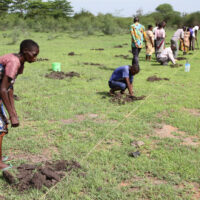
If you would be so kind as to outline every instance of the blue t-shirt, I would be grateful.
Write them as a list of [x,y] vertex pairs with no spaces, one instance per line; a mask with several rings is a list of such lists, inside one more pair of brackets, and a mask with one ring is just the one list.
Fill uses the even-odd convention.
[[124,66],[118,67],[118,68],[114,70],[113,74],[111,76],[109,81],[118,81],[125,80],[123,79],[128,77],[130,81],[131,84],[133,81],[133,75],[130,74],[129,70],[129,66],[127,65],[128,66]]

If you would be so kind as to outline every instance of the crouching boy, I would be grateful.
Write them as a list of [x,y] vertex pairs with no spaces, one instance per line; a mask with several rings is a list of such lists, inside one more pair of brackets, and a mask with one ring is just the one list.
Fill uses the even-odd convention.
[[114,91],[120,90],[122,94],[124,93],[127,88],[128,88],[128,90],[131,98],[132,97],[134,96],[133,89],[133,81],[134,75],[138,74],[140,70],[139,66],[135,65],[130,66],[128,65],[119,67],[117,69],[116,68],[112,74],[108,83],[110,88],[110,93],[113,94],[116,92]]

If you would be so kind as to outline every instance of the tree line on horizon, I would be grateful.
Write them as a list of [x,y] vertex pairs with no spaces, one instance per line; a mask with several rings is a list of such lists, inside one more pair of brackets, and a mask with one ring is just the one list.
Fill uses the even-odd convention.
[[[132,22],[132,17],[125,17],[114,16],[111,14],[102,14],[100,13],[96,16],[88,11],[84,10],[78,13],[74,13],[73,8],[70,2],[66,0],[45,0],[47,1],[39,0],[0,0],[0,29],[3,30],[17,29],[24,30],[32,30],[38,32],[58,32],[63,31],[74,32],[82,32],[86,34],[91,35],[97,32],[102,32],[106,34],[125,33],[129,31],[129,27]],[[143,14],[142,10],[138,10],[133,16],[139,16],[141,23],[146,26],[150,24],[155,25],[156,22],[163,21],[167,21],[167,27],[176,28],[184,25],[189,26],[200,25],[200,12],[196,12],[188,14],[179,12],[174,10],[170,4],[161,4],[156,8],[154,12],[147,14]]]

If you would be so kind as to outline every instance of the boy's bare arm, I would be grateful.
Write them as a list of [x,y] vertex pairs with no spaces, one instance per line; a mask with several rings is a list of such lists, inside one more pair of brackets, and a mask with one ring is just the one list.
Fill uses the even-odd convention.
[[8,112],[11,122],[12,126],[15,127],[19,126],[19,123],[16,111],[14,105],[13,93],[13,89],[9,89],[9,92],[8,89],[10,87],[11,83],[11,79],[7,76],[5,75],[3,78],[0,89],[1,97],[6,108]]
[[133,96],[133,92],[132,85],[130,82],[129,78],[127,76],[125,79],[127,84],[130,96]]

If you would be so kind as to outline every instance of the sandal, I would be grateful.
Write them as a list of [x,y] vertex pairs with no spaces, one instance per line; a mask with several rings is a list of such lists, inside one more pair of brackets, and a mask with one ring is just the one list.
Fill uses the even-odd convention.
[[2,171],[6,171],[11,169],[13,166],[12,164],[9,164],[9,166],[5,168],[2,169]]

